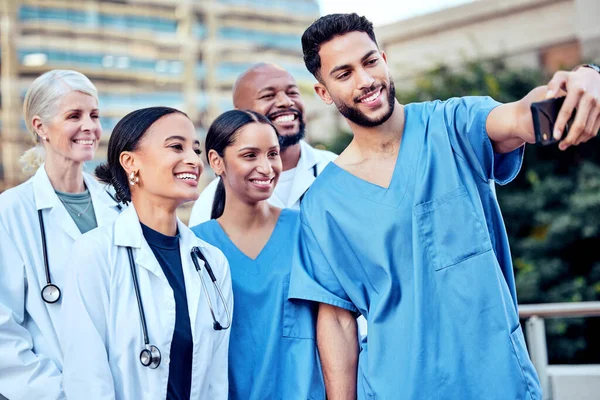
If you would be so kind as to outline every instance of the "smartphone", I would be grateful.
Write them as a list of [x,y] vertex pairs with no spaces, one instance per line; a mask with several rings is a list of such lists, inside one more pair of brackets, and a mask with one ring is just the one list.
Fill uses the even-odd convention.
[[[554,125],[560,110],[566,97],[559,97],[538,102],[531,103],[531,109],[535,135],[535,144],[545,146],[560,142],[553,137]],[[575,118],[576,110],[574,110],[572,115],[565,127],[561,138],[565,138]]]

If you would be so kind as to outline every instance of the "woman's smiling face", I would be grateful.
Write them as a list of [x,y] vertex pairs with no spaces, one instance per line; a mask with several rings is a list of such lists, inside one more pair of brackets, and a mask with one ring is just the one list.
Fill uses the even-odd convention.
[[198,197],[198,180],[203,170],[203,163],[200,157],[200,146],[193,123],[184,115],[180,113],[173,113],[162,117],[152,124],[145,133],[139,144],[138,148],[135,152],[134,168],[138,173],[139,182],[131,188],[136,192],[136,196],[151,196],[157,198],[173,200],[179,205],[188,201],[195,201]]

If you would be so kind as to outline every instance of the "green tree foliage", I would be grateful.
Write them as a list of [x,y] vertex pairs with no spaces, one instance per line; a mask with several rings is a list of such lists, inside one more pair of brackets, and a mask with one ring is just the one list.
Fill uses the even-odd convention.
[[[516,180],[504,187],[496,187],[509,237],[514,263],[519,303],[536,303],[586,301],[600,301],[600,138],[588,143],[562,152],[556,146],[542,147],[527,145],[522,169]],[[501,102],[510,102],[520,99],[534,87],[545,83],[550,79],[537,70],[509,68],[502,60],[468,61],[460,69],[441,65],[417,77],[415,87],[408,91],[397,88],[398,99],[402,104],[470,95],[488,95]],[[550,319],[546,322],[550,363],[600,363],[600,318],[580,319]],[[352,138],[350,132],[340,132],[335,141],[327,147],[331,150],[340,153]]]
[[[590,301],[600,300],[600,140],[596,139],[584,145],[562,152],[555,146],[545,147],[527,146],[523,167],[517,179],[505,187],[498,187],[497,192],[509,236],[515,268],[519,303]],[[397,90],[399,102],[404,103],[471,95],[488,95],[501,102],[510,102],[521,98],[534,87],[545,83],[549,78],[535,70],[510,68],[501,60],[467,62],[459,69],[439,66],[418,76],[415,88],[409,91]],[[581,319],[554,319],[546,321],[550,363],[581,363],[600,362],[600,321],[596,318]]]

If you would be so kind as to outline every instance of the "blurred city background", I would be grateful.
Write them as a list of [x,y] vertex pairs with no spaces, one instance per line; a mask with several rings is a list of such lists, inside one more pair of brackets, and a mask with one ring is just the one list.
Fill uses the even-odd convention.
[[[305,28],[323,13],[356,11],[376,22],[376,34],[381,48],[386,52],[401,103],[484,93],[504,102],[519,99],[534,86],[545,83],[557,69],[569,69],[583,62],[600,62],[600,0],[424,0],[419,8],[417,2],[297,0],[1,0],[0,50],[0,192],[27,180],[18,163],[19,156],[32,145],[22,117],[22,101],[28,86],[35,77],[50,69],[75,69],[87,75],[97,86],[100,96],[101,121],[105,132],[96,159],[87,166],[88,171],[105,158],[108,139],[116,121],[133,109],[162,104],[184,110],[194,121],[201,139],[215,116],[232,107],[231,87],[237,76],[255,62],[274,62],[288,69],[298,82],[306,104],[308,142],[339,153],[350,140],[348,129],[335,108],[324,105],[313,93],[314,78],[306,71],[302,59],[300,37]],[[528,147],[522,172],[514,183],[497,189],[511,241],[520,303],[600,301],[600,139],[562,153],[553,148]],[[549,364],[600,364],[600,320],[593,318],[552,318],[545,321]],[[201,183],[206,184],[214,176],[208,170]],[[181,209],[185,220],[190,206]]]

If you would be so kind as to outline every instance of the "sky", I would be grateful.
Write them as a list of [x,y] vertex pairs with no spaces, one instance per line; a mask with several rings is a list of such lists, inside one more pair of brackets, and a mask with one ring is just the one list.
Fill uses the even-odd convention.
[[364,15],[377,26],[390,23],[427,13],[469,2],[473,0],[319,0],[322,15],[334,13],[346,13],[355,12],[360,15]]

